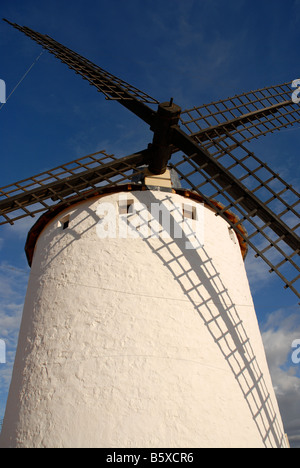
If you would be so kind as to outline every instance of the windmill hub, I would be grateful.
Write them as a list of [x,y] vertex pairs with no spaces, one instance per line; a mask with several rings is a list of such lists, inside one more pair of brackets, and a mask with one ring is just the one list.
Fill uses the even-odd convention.
[[157,113],[155,123],[151,128],[154,132],[153,142],[150,147],[151,155],[151,161],[149,167],[150,172],[157,175],[162,174],[165,172],[169,159],[171,158],[173,145],[171,139],[173,127],[178,125],[181,112],[181,108],[172,101],[159,104]]

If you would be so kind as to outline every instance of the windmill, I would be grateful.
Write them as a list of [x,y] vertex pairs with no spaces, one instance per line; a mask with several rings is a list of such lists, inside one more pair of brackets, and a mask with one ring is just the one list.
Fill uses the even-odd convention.
[[[291,82],[261,89],[184,111],[172,100],[162,103],[103,69],[47,36],[5,20],[54,55],[111,100],[117,101],[149,125],[154,135],[148,148],[120,159],[101,151],[0,189],[0,225],[42,214],[29,233],[26,245],[27,259],[32,268],[25,304],[14,370],[1,437],[1,446],[69,446],[144,447],[241,446],[285,447],[287,443],[265,356],[243,263],[248,245],[298,298],[299,266],[297,262],[300,245],[297,233],[299,193],[245,146],[251,140],[300,122],[300,106],[293,102]],[[96,231],[106,214],[102,204],[118,207],[114,217],[125,219],[136,216],[149,220],[151,207],[156,204],[167,207],[175,227],[184,217],[190,220],[181,230],[181,240],[175,237],[97,238]],[[204,244],[193,249],[185,248],[201,204],[203,208]],[[162,225],[159,213],[155,220]]]

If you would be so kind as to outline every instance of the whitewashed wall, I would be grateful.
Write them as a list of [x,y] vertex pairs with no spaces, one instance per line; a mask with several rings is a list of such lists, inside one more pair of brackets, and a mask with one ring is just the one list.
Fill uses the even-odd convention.
[[[275,447],[284,445],[284,432],[268,369],[241,253],[236,237],[229,232],[228,224],[208,208],[204,208],[204,248],[186,250],[187,239],[140,238],[136,239],[99,239],[99,204],[112,203],[118,208],[119,193],[98,199],[93,199],[72,207],[49,223],[40,236],[36,247],[23,315],[18,348],[1,439],[1,447]],[[183,203],[196,207],[198,203],[170,193],[147,191],[128,193],[128,199],[147,205],[150,211],[151,203],[165,201],[175,217]],[[69,227],[63,231],[61,222],[67,219],[70,214]]]

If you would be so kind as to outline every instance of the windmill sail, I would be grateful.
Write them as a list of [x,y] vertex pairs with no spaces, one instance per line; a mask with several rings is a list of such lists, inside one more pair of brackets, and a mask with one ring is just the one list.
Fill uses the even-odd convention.
[[41,34],[27,27],[23,27],[4,19],[9,24],[23,33],[42,46],[82,77],[104,94],[107,99],[116,100],[130,110],[149,124],[153,124],[153,111],[145,103],[158,104],[158,101],[142,91],[101,68],[85,58],[46,35]]
[[[66,205],[85,199],[87,188],[89,194],[101,191],[101,187],[104,183],[106,187],[113,186],[130,181],[133,168],[137,174],[136,166],[144,163],[146,152],[140,152],[124,158],[118,159],[101,151],[70,162],[30,178],[15,183],[0,189],[0,226],[4,224],[14,224],[15,221],[27,217],[32,217],[47,210],[52,209],[57,201]],[[72,200],[67,199],[72,194]]]
[[267,134],[300,123],[300,110],[298,105],[292,101],[292,82],[287,82],[280,85],[264,88],[254,91],[234,96],[234,97],[214,102],[187,110],[181,113],[181,123],[188,131],[191,136],[206,146],[210,147],[212,138],[218,140],[226,137],[226,131],[237,138],[242,143]]
[[[239,182],[244,189],[238,192],[232,184],[220,183],[220,172],[217,167],[208,173],[207,163],[200,164],[196,157],[186,157],[171,165],[178,173],[185,186],[190,188],[205,196],[207,203],[212,205],[212,200],[217,199],[224,203],[224,208],[217,211],[219,215],[226,218],[225,213],[229,209],[237,215],[247,231],[244,240],[254,251],[257,257],[262,258],[270,268],[270,272],[276,272],[284,282],[286,287],[290,288],[299,298],[300,296],[298,289],[300,275],[299,260],[300,246],[299,233],[300,229],[299,218],[299,208],[300,200],[298,192],[250,151],[227,132],[225,141],[220,141],[212,145],[215,153],[211,154],[219,164],[218,168],[224,168],[227,174],[231,174],[231,182]],[[229,222],[235,231],[238,225]]]
[[[204,166],[203,170],[189,159],[185,158],[185,162],[189,164],[189,168],[180,161],[175,166],[188,185],[192,185],[195,190],[210,194],[209,199],[215,198],[222,199],[226,207],[236,212],[247,229],[248,233],[245,240],[253,249],[258,257],[262,258],[270,268],[270,272],[276,272],[285,283],[285,286],[291,288],[296,295],[300,297],[296,284],[300,277],[299,260],[300,244],[299,233],[300,229],[299,218],[299,192],[286,182],[253,153],[244,146],[244,142],[296,124],[300,122],[299,106],[292,102],[292,82],[269,87],[181,112],[181,123],[188,131],[191,137],[227,170],[233,178],[240,181],[248,192],[255,195],[272,214],[273,221],[254,204],[252,210],[242,206],[243,199],[236,198],[229,194],[225,187],[221,188],[215,176],[208,178]],[[277,224],[278,220],[287,227],[284,233]],[[185,175],[179,168],[184,168]],[[202,174],[202,180],[198,177]]]

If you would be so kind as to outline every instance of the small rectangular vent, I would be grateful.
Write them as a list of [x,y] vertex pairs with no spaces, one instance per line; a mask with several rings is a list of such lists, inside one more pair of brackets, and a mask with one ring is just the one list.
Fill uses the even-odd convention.
[[134,200],[120,200],[119,203],[119,214],[122,215],[126,215],[130,214],[130,207],[134,204]]
[[64,230],[68,229],[70,222],[70,215],[69,215],[65,217],[60,220],[60,225],[62,228]]
[[184,204],[183,207],[183,218],[191,219],[192,220],[196,220],[197,218],[197,216],[196,207],[190,205]]

